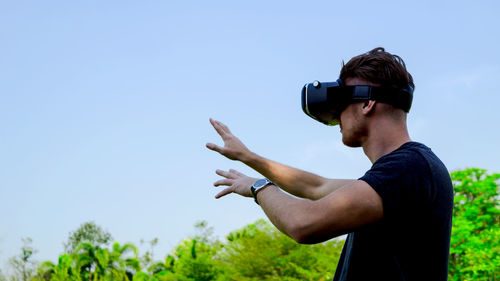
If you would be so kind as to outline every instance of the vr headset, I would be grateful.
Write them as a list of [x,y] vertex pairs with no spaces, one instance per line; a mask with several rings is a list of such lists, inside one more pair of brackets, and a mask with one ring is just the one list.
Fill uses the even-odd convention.
[[383,103],[390,104],[407,112],[409,112],[412,102],[414,88],[409,85],[405,88],[400,88],[380,87],[360,85],[354,86],[345,86],[343,80],[339,79],[335,82],[323,82],[315,81],[304,86],[302,90],[302,108],[305,114],[318,121],[327,125],[332,126],[338,125],[341,113],[349,104],[369,100],[374,100]]

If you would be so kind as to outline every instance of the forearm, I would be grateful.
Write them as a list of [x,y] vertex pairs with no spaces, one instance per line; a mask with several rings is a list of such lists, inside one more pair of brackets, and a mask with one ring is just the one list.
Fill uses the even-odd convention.
[[316,200],[325,196],[335,190],[353,181],[354,180],[334,179],[328,179],[312,173],[288,166],[265,158],[253,153],[248,153],[241,161],[275,183],[281,188],[289,193],[298,197]]
[[270,185],[264,188],[257,193],[257,198],[258,202],[270,220],[278,229],[292,238],[296,241],[303,244],[309,244],[318,243],[353,231],[362,227],[382,220],[383,216],[383,204],[382,199],[374,189],[366,182],[359,180],[344,187],[339,189],[325,197],[319,200],[312,200],[296,198],[283,192],[275,185]]
[[299,240],[298,235],[298,229],[300,229],[300,223],[306,218],[301,218],[307,213],[303,211],[306,207],[312,201],[307,199],[301,199],[295,198],[283,192],[276,185],[269,185],[259,192],[258,191],[257,198],[259,203],[266,215],[275,226],[282,232],[296,241]]

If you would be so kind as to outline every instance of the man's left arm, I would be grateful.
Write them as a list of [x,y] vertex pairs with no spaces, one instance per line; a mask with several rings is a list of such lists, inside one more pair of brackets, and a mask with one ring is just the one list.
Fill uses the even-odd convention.
[[314,201],[305,199],[297,199],[283,192],[277,187],[273,185],[267,187],[257,194],[257,198],[260,205],[273,224],[279,229],[299,243],[307,244],[318,243],[353,231],[358,228],[381,220],[383,216],[383,206],[381,198],[374,189],[364,181],[358,180],[343,187],[333,192],[327,196],[319,200]]
[[[281,231],[299,243],[307,244],[318,243],[350,232],[357,228],[379,221],[383,216],[383,206],[381,196],[368,184],[360,179],[338,189],[326,196],[318,200],[303,199],[294,197],[282,191],[275,185],[271,184],[261,189],[257,194],[257,199],[264,212],[275,226]],[[217,169],[217,174],[226,178],[216,182],[214,186],[229,186],[216,195],[217,198],[233,193],[252,198],[250,187],[256,179],[247,176],[235,170],[223,171]]]

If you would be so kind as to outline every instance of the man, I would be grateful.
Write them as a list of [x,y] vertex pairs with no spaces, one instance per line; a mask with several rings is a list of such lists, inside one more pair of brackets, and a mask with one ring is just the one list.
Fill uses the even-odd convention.
[[[377,48],[369,52],[355,57],[342,67],[340,78],[330,94],[336,89],[341,93],[363,89],[380,94],[359,99],[349,96],[349,101],[336,111],[326,111],[335,122],[318,120],[327,123],[340,125],[343,144],[352,147],[361,147],[374,166],[357,180],[329,179],[266,159],[252,152],[221,122],[210,119],[212,125],[225,142],[223,147],[207,142],[207,148],[216,151],[230,159],[241,161],[267,178],[260,180],[248,177],[236,170],[216,171],[223,179],[216,181],[214,186],[228,186],[217,194],[216,199],[231,193],[254,198],[274,225],[281,231],[300,243],[318,243],[344,234],[348,234],[337,268],[334,280],[447,280],[447,275],[453,199],[453,188],[447,169],[431,150],[423,144],[411,141],[407,130],[406,116],[410,106],[414,86],[413,80],[401,58],[387,52],[382,48]],[[320,88],[319,81],[314,87]],[[290,196],[283,190],[296,196]]]

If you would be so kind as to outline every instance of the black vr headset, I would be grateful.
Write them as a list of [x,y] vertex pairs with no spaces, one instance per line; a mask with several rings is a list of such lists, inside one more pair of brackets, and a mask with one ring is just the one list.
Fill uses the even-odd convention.
[[400,88],[380,87],[360,85],[354,86],[345,86],[343,80],[339,79],[335,82],[323,82],[315,81],[304,86],[302,90],[302,108],[305,113],[312,118],[320,122],[330,126],[338,125],[341,113],[349,104],[369,100],[374,100],[383,103],[390,104],[407,112],[409,112],[412,102],[414,88],[409,85],[405,88]]

